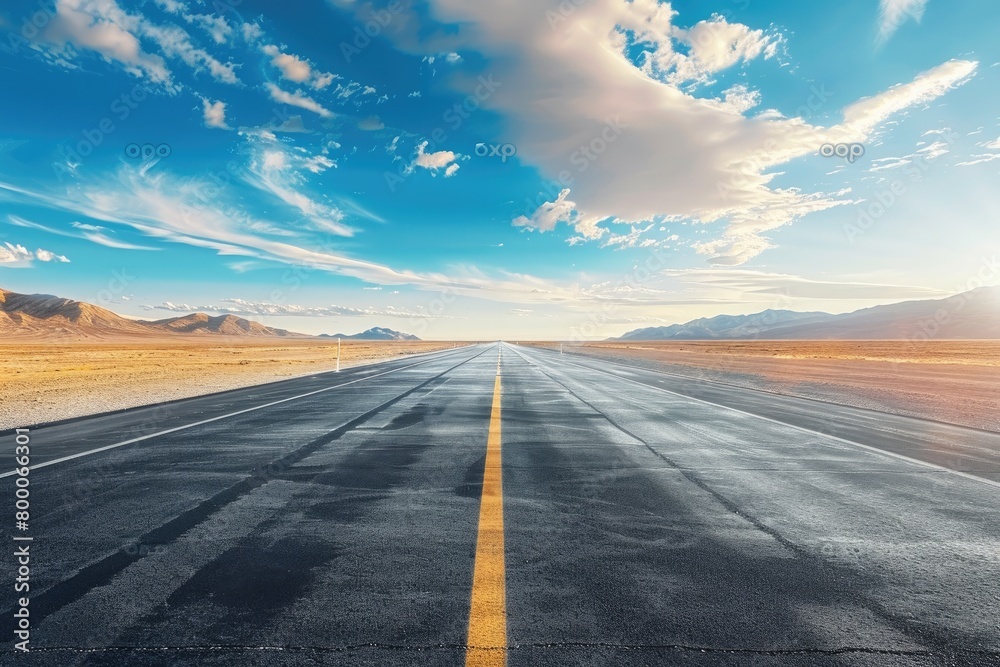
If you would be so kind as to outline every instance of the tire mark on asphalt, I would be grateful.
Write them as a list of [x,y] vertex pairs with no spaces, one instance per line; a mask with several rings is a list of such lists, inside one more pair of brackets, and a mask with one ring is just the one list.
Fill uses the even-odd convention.
[[[271,480],[275,471],[285,470],[373,417],[461,366],[474,360],[486,352],[487,348],[419,384],[268,464],[254,468],[249,476],[221,491],[171,520],[137,538],[137,543],[165,545],[248,493]],[[142,558],[144,554],[130,553],[121,550],[80,569],[76,574],[56,584],[32,598],[32,622],[36,627],[48,616],[65,606],[78,600],[94,588],[109,584],[114,577],[130,565]],[[11,607],[6,616],[11,619],[15,610]]]
[[[650,445],[647,441],[612,419],[596,406],[579,395],[566,384],[549,373],[538,364],[527,359],[518,350],[513,350],[523,361],[553,382],[564,388],[569,394],[605,419],[608,424],[642,445],[654,455],[676,470],[686,479],[710,495],[730,512],[740,517],[773,539],[801,559],[814,563],[817,568],[837,571],[845,569],[822,558],[786,538],[776,530],[767,525],[754,516],[742,510],[739,506],[696,475],[693,469],[682,467],[670,458]],[[889,626],[898,631],[916,644],[922,646],[932,643],[940,647],[943,651],[935,652],[929,650],[922,655],[948,655],[950,642],[932,628],[915,627],[896,615],[874,600],[869,599],[865,606]]]

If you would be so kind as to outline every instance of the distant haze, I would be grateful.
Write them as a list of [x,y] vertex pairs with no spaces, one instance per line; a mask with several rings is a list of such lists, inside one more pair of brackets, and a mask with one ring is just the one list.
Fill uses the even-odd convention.
[[767,310],[757,314],[734,316],[724,315],[668,326],[636,329],[615,340],[677,340],[812,339],[1000,339],[1000,287],[984,287],[944,299],[911,301],[863,309],[849,313],[836,315],[820,312],[798,312],[783,310]]

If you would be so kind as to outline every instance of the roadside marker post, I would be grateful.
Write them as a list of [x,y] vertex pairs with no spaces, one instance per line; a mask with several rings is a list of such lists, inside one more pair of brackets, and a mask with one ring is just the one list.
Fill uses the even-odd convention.
[[340,367],[341,345],[341,339],[342,338],[338,337],[337,359],[336,360],[336,372],[340,372]]

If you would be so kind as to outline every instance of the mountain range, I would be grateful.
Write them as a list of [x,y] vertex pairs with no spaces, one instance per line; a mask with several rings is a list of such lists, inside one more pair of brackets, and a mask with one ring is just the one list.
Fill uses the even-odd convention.
[[384,341],[417,341],[421,340],[417,336],[410,334],[383,327],[374,327],[360,333],[351,335],[338,333],[333,335],[322,334],[323,337],[337,338],[341,338],[345,340],[361,340]]
[[1000,286],[980,288],[943,299],[910,301],[868,308],[844,314],[832,314],[821,312],[799,312],[784,310],[766,310],[756,314],[735,316],[727,315],[698,319],[682,324],[633,330],[614,340],[729,340],[752,339],[790,340],[801,339],[946,339],[1000,339]]
[[[0,289],[0,336],[29,336],[36,339],[81,338],[97,338],[202,335],[251,337],[309,338],[313,337],[275,328],[229,314],[216,316],[199,313],[153,321],[128,319],[102,307],[87,303],[45,294],[22,294]],[[419,340],[414,336],[379,327],[354,336],[341,336],[346,339],[385,340]]]

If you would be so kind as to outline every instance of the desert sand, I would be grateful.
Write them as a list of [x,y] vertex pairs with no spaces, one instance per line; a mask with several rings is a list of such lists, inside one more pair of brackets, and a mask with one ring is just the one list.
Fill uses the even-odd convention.
[[[958,341],[937,340],[918,343],[903,341],[768,341],[600,342],[564,345],[567,353],[587,355],[678,374],[724,382],[746,387],[799,396],[1000,432],[1000,341]],[[560,343],[531,343],[540,346],[558,349]]]
[[[26,342],[7,339],[0,342],[0,429],[8,429],[265,383],[323,371],[335,370],[337,341],[310,339],[249,339],[245,337],[196,337],[131,340]],[[455,342],[403,342],[343,341],[341,367],[453,347]]]

